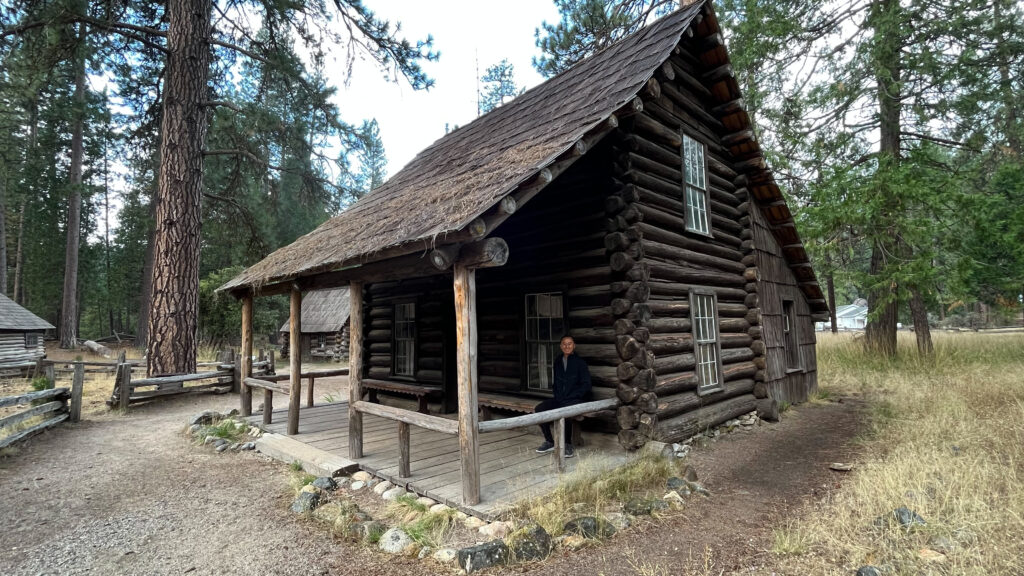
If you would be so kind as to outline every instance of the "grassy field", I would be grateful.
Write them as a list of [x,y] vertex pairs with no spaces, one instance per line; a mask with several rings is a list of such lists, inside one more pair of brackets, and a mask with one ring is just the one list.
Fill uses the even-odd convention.
[[[818,355],[822,396],[862,395],[869,407],[860,460],[840,491],[775,533],[774,550],[783,574],[851,574],[865,563],[887,569],[885,574],[1024,575],[1024,557],[1019,552],[1024,539],[1024,334],[937,333],[935,358],[921,359],[916,354],[912,334],[901,334],[899,358],[891,361],[865,353],[859,342],[846,335],[820,335]],[[877,519],[902,505],[918,513],[926,523],[909,529]]]

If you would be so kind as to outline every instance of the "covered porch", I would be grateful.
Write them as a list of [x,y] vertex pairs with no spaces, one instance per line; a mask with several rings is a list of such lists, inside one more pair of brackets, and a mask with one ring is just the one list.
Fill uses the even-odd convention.
[[[534,450],[541,440],[538,435],[523,428],[491,431],[479,434],[478,476],[480,501],[474,505],[464,503],[460,444],[457,436],[412,426],[408,434],[408,473],[404,474],[401,468],[400,426],[393,420],[365,413],[362,420],[362,458],[349,459],[349,405],[346,401],[301,408],[298,434],[287,436],[287,410],[274,411],[271,424],[261,424],[262,416],[249,416],[248,421],[268,432],[260,439],[260,450],[284,462],[299,461],[328,472],[335,470],[364,470],[414,492],[487,520],[497,519],[517,502],[541,495],[554,489],[561,477],[553,454],[537,454]],[[571,472],[582,466],[595,471],[610,469],[623,464],[629,455],[620,448],[612,435],[592,434],[587,436],[587,446],[577,452],[578,457],[565,461],[564,472]]]

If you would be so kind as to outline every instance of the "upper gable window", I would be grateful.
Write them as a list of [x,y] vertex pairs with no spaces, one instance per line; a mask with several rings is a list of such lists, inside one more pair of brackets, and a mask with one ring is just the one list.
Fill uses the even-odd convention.
[[704,144],[695,140],[683,133],[682,138],[682,150],[684,181],[684,198],[685,224],[686,230],[710,236],[709,197],[706,170],[705,148]]

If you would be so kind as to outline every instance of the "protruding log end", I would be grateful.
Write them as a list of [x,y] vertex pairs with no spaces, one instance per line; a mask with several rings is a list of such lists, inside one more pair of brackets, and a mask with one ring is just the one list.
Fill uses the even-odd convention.
[[500,200],[499,207],[499,213],[503,215],[510,215],[514,214],[517,209],[517,202],[515,198],[511,195],[507,195]]
[[774,399],[770,398],[759,399],[757,403],[757,416],[763,420],[773,422],[777,422],[780,418],[780,414],[778,402]]
[[481,218],[476,218],[466,226],[466,229],[472,238],[476,239],[483,238],[487,232],[487,226],[485,221]]
[[431,252],[430,257],[431,262],[438,270],[446,270],[451,267],[457,258],[460,248],[458,244],[453,244],[436,248]]
[[481,268],[502,266],[506,263],[509,255],[509,249],[505,240],[501,238],[490,238],[464,245],[459,252],[458,262],[468,268]]
[[620,445],[627,450],[636,450],[642,447],[646,442],[647,438],[641,434],[638,430],[633,429],[625,430],[619,430],[618,437]]

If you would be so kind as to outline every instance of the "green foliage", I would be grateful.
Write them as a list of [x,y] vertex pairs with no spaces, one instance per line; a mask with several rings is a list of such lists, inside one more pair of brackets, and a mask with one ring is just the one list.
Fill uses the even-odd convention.
[[50,381],[44,376],[38,376],[40,377],[33,378],[31,382],[31,386],[34,391],[40,391],[49,389],[51,385]]
[[[200,340],[210,346],[217,347],[225,341],[231,341],[238,337],[241,324],[241,303],[229,294],[215,292],[218,288],[242,272],[242,266],[234,266],[212,272],[200,281],[200,323],[199,328]],[[253,319],[253,331],[259,334],[275,334],[289,311],[287,298],[283,296],[260,298],[258,304],[254,306]]]
[[290,470],[294,472],[300,472],[303,470],[303,466],[301,462],[296,460],[297,461],[293,461],[290,465]]
[[514,67],[506,58],[500,62],[488,67],[482,79],[484,86],[480,99],[480,113],[486,113],[522,94],[526,90],[516,85]]

